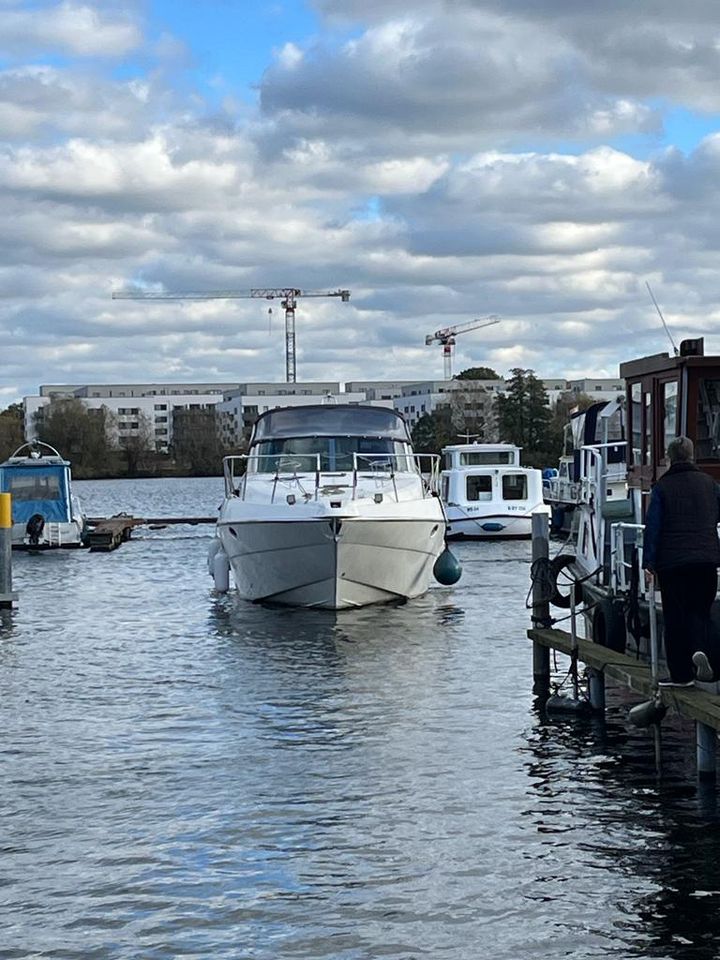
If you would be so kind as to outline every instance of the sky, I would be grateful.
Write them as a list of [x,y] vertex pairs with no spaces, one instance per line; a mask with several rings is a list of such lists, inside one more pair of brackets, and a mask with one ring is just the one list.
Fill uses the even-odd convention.
[[503,375],[518,365],[545,377],[616,376],[620,361],[673,349],[647,291],[650,284],[674,341],[704,335],[707,353],[720,353],[720,191],[720,11],[716,0],[606,0],[600,5],[567,0],[194,0],[0,1],[0,408],[48,383],[283,380],[285,369],[284,318],[280,302],[249,299],[190,301],[112,300],[113,290],[209,291],[288,286],[310,291],[352,290],[348,304],[331,297],[300,298],[296,314],[299,380],[436,379],[443,375],[441,347],[425,345],[425,335],[494,314],[502,322],[458,335],[454,369],[487,364]]

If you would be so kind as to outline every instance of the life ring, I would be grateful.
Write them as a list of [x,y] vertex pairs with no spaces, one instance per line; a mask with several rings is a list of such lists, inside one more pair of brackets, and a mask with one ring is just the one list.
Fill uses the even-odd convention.
[[576,604],[582,600],[582,585],[573,579],[571,588],[566,595],[560,592],[558,584],[559,574],[573,565],[576,559],[573,555],[565,554],[560,554],[550,561],[549,565],[550,603],[559,608],[568,609],[571,605],[571,596],[573,591]]

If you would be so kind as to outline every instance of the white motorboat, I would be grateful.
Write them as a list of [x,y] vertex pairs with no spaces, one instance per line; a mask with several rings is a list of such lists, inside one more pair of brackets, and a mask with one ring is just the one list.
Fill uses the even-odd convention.
[[543,500],[542,475],[540,470],[522,467],[520,463],[520,447],[507,443],[465,443],[443,447],[444,468],[441,475],[441,495],[446,507],[449,539],[530,538],[533,512],[550,512]]
[[63,458],[54,447],[41,441],[32,441],[21,446],[5,461],[0,464],[0,491],[12,495],[12,544],[14,548],[34,550],[83,546],[86,529],[86,518],[78,499],[72,492],[70,463]]
[[[247,600],[275,602],[288,605],[338,609],[416,597],[427,591],[436,561],[445,548],[446,522],[437,491],[438,458],[413,453],[405,420],[391,408],[324,404],[271,410],[261,415],[255,424],[247,456],[228,456],[224,462],[226,493],[217,522],[217,538],[228,560],[239,595]],[[422,475],[425,464],[430,464],[429,479]]]

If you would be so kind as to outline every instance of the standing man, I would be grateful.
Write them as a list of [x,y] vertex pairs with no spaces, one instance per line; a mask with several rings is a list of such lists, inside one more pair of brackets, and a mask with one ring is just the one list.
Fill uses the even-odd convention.
[[717,569],[720,564],[720,544],[717,527],[720,517],[720,487],[706,474],[701,472],[694,463],[694,448],[691,439],[681,436],[670,441],[667,451],[670,467],[653,488],[646,517],[643,565],[651,581],[657,576],[662,600],[666,660],[670,676],[669,685],[692,685],[693,678],[710,683],[720,672],[720,658],[710,635],[710,611],[717,592]]

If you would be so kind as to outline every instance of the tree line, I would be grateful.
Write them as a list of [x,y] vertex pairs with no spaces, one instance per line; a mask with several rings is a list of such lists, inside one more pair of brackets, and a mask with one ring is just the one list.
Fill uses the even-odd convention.
[[[34,425],[37,438],[58,449],[60,454],[72,463],[73,475],[79,479],[123,477],[189,475],[206,476],[221,474],[223,456],[238,451],[225,448],[217,435],[214,410],[186,409],[175,411],[173,427],[173,443],[167,451],[157,450],[152,419],[140,411],[133,420],[138,426],[124,436],[120,431],[117,417],[105,407],[89,408],[80,398],[56,398],[36,412]],[[11,455],[24,441],[24,412],[21,404],[14,404],[0,412],[0,461]]]

